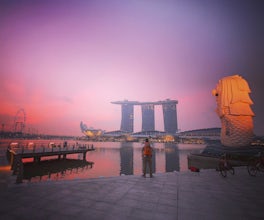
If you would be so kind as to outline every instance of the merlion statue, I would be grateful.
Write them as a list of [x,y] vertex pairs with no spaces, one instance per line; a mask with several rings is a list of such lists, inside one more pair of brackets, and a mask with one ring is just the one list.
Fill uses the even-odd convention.
[[247,81],[237,74],[232,76],[225,77],[218,81],[216,88],[212,92],[214,96],[216,96],[217,107],[216,112],[220,118],[222,127],[221,130],[221,142],[224,146],[233,147],[237,147],[248,146],[251,142],[254,135],[253,132],[253,118],[254,114],[252,110],[251,111],[251,106],[253,103],[249,95],[251,91],[248,85]]

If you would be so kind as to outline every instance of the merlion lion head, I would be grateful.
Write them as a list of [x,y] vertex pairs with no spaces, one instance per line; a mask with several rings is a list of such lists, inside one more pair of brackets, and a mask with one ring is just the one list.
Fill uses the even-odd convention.
[[250,107],[253,103],[250,97],[249,98],[250,89],[247,81],[237,74],[232,76],[224,77],[218,83],[215,89],[212,90],[212,93],[216,98],[217,107],[216,112],[219,117],[220,117],[222,125],[221,134],[221,141],[223,145],[228,146],[244,146],[249,145],[252,140],[253,136],[253,118],[254,114]]

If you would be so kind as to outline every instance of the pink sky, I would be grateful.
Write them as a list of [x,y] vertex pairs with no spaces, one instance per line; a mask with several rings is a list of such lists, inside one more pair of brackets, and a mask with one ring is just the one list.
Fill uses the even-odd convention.
[[[261,97],[263,81],[261,77],[263,66],[260,56],[264,51],[262,46],[263,32],[261,5],[251,5],[237,1],[179,1],[164,0],[122,1],[118,0],[108,1],[28,1],[11,1],[0,1],[0,123],[5,124],[6,129],[12,125],[17,111],[22,107],[27,114],[26,129],[34,129],[41,133],[75,135],[81,135],[79,124],[81,120],[89,127],[100,128],[109,131],[120,129],[121,117],[121,109],[119,105],[114,105],[109,102],[127,99],[133,101],[155,101],[164,100],[168,98],[178,100],[178,126],[182,131],[210,127],[220,127],[220,121],[214,111],[216,104],[211,91],[222,77],[240,73],[248,82],[252,90],[253,110],[256,115],[255,122],[255,133],[263,135],[264,119],[262,115],[264,111],[263,102]],[[156,108],[156,130],[163,130],[163,125],[161,107]],[[141,131],[141,115],[139,107],[135,107],[135,131]]]

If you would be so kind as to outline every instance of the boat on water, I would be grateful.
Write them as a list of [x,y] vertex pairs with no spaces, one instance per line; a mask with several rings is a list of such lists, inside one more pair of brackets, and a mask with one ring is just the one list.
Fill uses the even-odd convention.
[[89,129],[86,124],[84,124],[81,120],[80,126],[82,133],[86,135],[87,137],[91,138],[95,138],[100,136],[104,134],[104,131],[100,129],[95,129],[91,127]]

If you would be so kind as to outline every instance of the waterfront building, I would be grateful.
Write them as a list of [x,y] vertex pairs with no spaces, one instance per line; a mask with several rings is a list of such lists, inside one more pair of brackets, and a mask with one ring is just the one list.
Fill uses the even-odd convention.
[[164,124],[164,128],[165,132],[170,134],[174,134],[178,131],[177,122],[177,111],[176,107],[177,101],[172,101],[168,100],[162,103],[163,112]]
[[121,126],[120,130],[122,131],[129,132],[133,132],[134,128],[134,106],[131,104],[123,104],[122,107],[122,113]]
[[84,134],[88,137],[91,138],[95,138],[101,136],[103,133],[104,135],[104,131],[100,129],[88,128],[86,124],[85,124],[81,121],[80,123],[80,127],[83,134]]
[[155,131],[155,105],[162,105],[163,112],[164,128],[165,132],[170,134],[174,134],[178,131],[177,118],[177,110],[176,106],[179,102],[177,100],[173,100],[167,99],[163,101],[152,102],[148,102],[128,101],[129,100],[110,102],[113,104],[117,104],[121,105],[121,125],[120,130],[123,131],[133,133],[134,131],[134,107],[135,105],[139,105],[141,106],[142,116],[142,132],[151,131]]
[[153,131],[155,130],[155,126],[154,109],[154,104],[152,103],[146,103],[141,105],[142,115],[142,131]]
[[120,130],[124,132],[126,132],[133,133],[134,129],[134,105],[138,104],[139,103],[135,101],[131,101],[126,100],[122,101],[110,102],[113,104],[120,104],[121,106],[121,123]]

